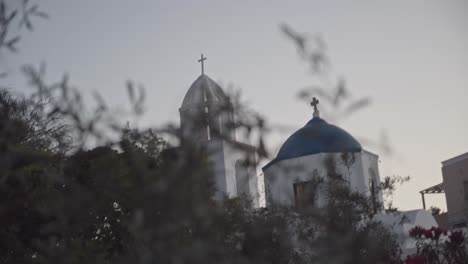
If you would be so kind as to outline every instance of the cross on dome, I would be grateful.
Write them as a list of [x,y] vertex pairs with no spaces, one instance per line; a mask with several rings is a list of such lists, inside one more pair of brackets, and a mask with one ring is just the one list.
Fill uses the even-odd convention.
[[202,55],[204,54],[201,54],[201,58],[197,61],[201,63],[202,76],[203,74],[204,76],[204,62],[207,58]]
[[310,104],[314,109],[313,117],[319,117],[319,111],[317,105],[318,107],[319,101],[316,97],[313,97],[312,102]]

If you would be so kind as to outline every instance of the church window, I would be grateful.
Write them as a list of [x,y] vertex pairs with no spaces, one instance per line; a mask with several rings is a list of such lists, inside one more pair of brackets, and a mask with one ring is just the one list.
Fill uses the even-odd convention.
[[377,209],[376,192],[375,183],[374,179],[370,179],[369,186],[370,190],[371,198],[373,213],[377,213]]
[[242,194],[243,193],[248,194],[249,192],[249,179],[248,168],[247,168],[245,160],[241,159],[236,161],[235,166],[235,172],[237,191],[238,195]]
[[377,194],[378,192],[376,184],[376,180],[377,178],[373,169],[371,168],[369,168],[369,176],[370,174],[369,183],[369,187],[371,202],[372,203],[371,205],[374,213],[376,214],[378,210],[377,199]]
[[207,134],[207,140],[209,141],[211,139],[210,126],[208,125],[206,126]]
[[[210,124],[209,120],[207,120],[206,130],[207,132],[207,140],[210,140],[211,138]],[[205,113],[207,117],[209,113],[209,111],[208,107],[205,107]],[[208,117],[206,118],[208,119]]]
[[464,189],[464,199],[467,200],[468,200],[468,181],[464,181],[463,183]]
[[316,191],[317,183],[314,181],[307,181],[305,182],[301,182],[295,183],[293,184],[296,208],[300,210],[313,206],[315,202]]
[[222,124],[221,121],[221,117],[218,117],[217,119],[218,121],[219,133],[222,135],[224,131],[223,130]]

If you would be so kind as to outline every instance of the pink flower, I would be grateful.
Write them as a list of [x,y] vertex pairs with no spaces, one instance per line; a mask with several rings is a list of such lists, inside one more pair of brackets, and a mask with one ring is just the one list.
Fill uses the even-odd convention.
[[442,229],[438,227],[433,227],[429,229],[425,229],[419,226],[415,226],[417,227],[412,228],[409,233],[411,237],[417,238],[421,238],[423,236],[426,238],[435,239],[433,240],[438,240],[442,234],[447,234],[447,231]]
[[423,256],[408,256],[405,261],[405,264],[426,264],[427,262],[427,258]]
[[423,235],[425,235],[425,231],[426,231],[425,229],[419,226],[417,226],[413,228],[409,231],[410,236],[415,238],[419,238]]
[[433,234],[431,230],[424,230],[424,236],[427,238],[433,238]]
[[449,236],[450,241],[455,244],[458,245],[462,243],[463,243],[464,239],[462,231],[454,231],[456,232],[452,232]]
[[447,231],[442,229],[438,227],[433,227],[430,229],[432,238],[435,238],[433,239],[438,240],[442,234],[447,234]]

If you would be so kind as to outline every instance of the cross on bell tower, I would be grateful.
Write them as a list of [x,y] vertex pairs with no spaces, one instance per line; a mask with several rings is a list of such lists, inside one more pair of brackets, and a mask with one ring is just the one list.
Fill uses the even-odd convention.
[[312,102],[310,104],[314,109],[313,117],[320,117],[318,107],[317,107],[319,103],[319,100],[315,97],[313,97]]
[[202,76],[203,74],[204,76],[204,62],[207,58],[202,55],[204,54],[201,54],[201,58],[197,61],[201,63]]

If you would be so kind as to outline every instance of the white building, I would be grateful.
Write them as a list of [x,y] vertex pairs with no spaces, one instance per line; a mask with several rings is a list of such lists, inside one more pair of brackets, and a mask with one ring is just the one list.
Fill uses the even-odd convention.
[[[351,135],[344,130],[321,119],[317,108],[318,100],[314,99],[312,104],[314,108],[313,118],[304,126],[290,136],[281,147],[275,159],[263,167],[267,208],[273,205],[292,206],[301,207],[306,206],[321,207],[327,203],[326,185],[328,177],[337,177],[346,183],[351,190],[368,196],[373,203],[374,219],[380,221],[396,233],[405,255],[411,253],[415,250],[415,240],[409,237],[409,230],[417,225],[426,228],[438,225],[433,216],[425,210],[413,210],[386,214],[383,207],[383,197],[379,189],[380,179],[378,164],[378,156],[363,149],[359,142]],[[316,185],[321,180],[324,184]]]
[[[254,207],[260,207],[260,194],[265,194],[266,206],[276,205],[301,207],[306,205],[323,206],[326,202],[326,185],[328,177],[337,177],[349,186],[351,190],[368,196],[372,202],[376,219],[381,221],[397,233],[406,253],[414,249],[414,241],[408,237],[409,228],[420,225],[427,228],[438,225],[428,211],[420,210],[402,212],[398,215],[384,213],[382,193],[379,189],[380,179],[377,155],[363,149],[360,143],[351,135],[344,130],[327,122],[321,118],[317,106],[319,101],[314,98],[312,104],[314,108],[313,118],[304,126],[291,135],[281,147],[276,157],[263,167],[263,177],[257,177],[255,162],[256,156],[254,147],[237,141],[235,130],[232,124],[234,120],[233,106],[221,87],[204,73],[202,55],[202,74],[195,80],[186,93],[180,108],[181,131],[185,139],[205,147],[213,164],[217,191],[215,199],[226,197],[233,198],[243,193],[249,195],[252,199]],[[401,219],[406,219],[406,224],[401,225]],[[317,185],[317,181],[323,181],[324,184]],[[234,146],[242,145],[242,150]],[[245,164],[246,159],[251,161]]]
[[[215,198],[220,200],[226,197],[233,198],[243,193],[247,194],[252,198],[253,206],[258,207],[259,201],[258,187],[255,162],[255,148],[246,144],[236,141],[236,135],[235,130],[232,125],[234,120],[234,114],[232,105],[222,88],[202,71],[202,73],[192,84],[188,90],[179,109],[182,133],[187,140],[205,147],[209,153],[209,157],[213,164],[215,177],[215,183],[217,190]],[[242,152],[237,146],[242,146]]]
[[263,167],[264,175],[266,199],[266,205],[303,206],[305,202],[319,207],[324,205],[326,196],[324,188],[315,188],[318,180],[326,181],[329,176],[341,177],[352,190],[372,197],[375,213],[382,212],[381,206],[383,199],[378,187],[380,180],[378,165],[378,156],[363,149],[357,140],[344,130],[328,123],[320,117],[317,108],[318,101],[314,98],[315,110],[312,119],[303,127],[291,135],[281,147],[275,159]]

